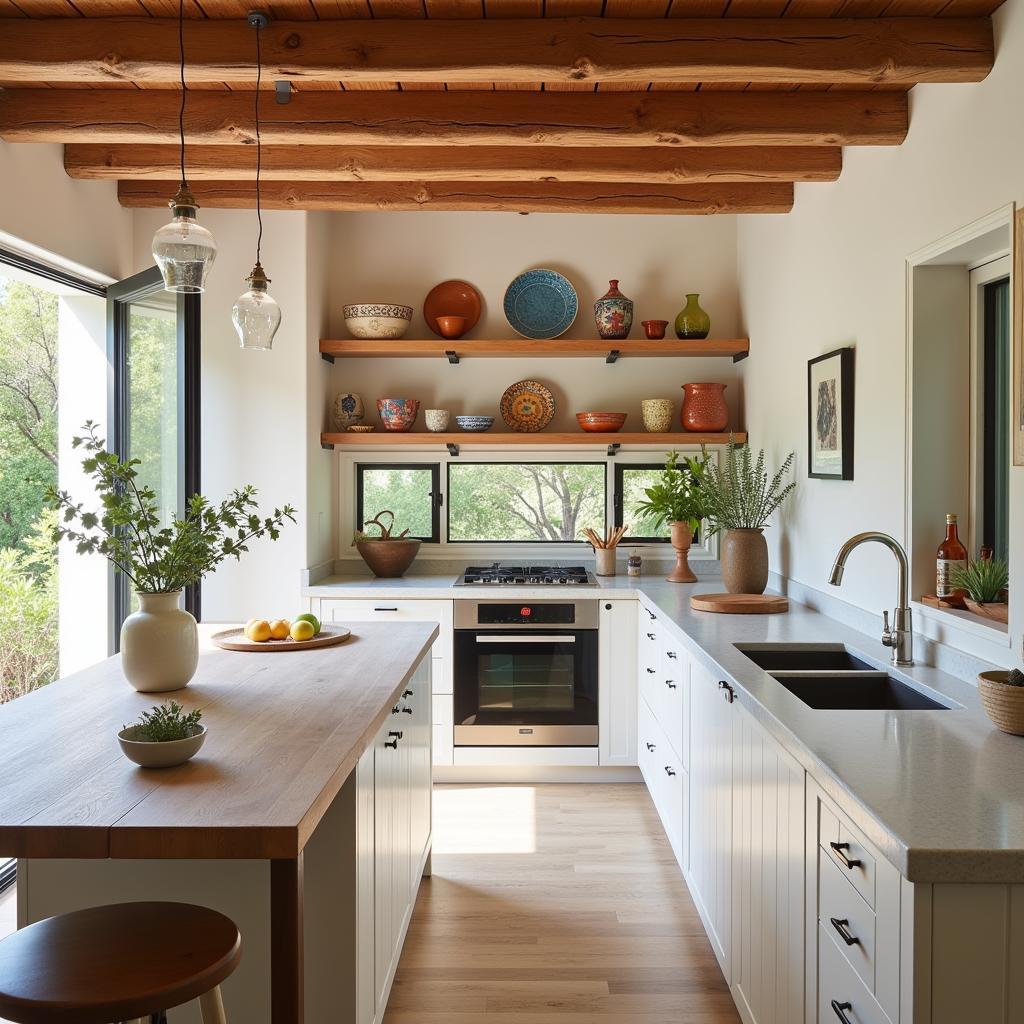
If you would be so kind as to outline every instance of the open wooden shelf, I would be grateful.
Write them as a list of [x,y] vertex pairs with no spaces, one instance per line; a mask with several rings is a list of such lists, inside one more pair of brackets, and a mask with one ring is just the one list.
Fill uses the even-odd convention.
[[737,362],[749,354],[749,339],[713,339],[685,341],[676,339],[584,340],[565,339],[535,340],[522,338],[495,340],[464,338],[455,340],[438,339],[420,340],[363,340],[359,339],[321,340],[319,346],[322,356],[332,362],[337,358],[368,357],[414,357],[447,359],[451,362],[477,357],[603,358],[610,363],[625,357],[730,357]]
[[[643,446],[663,449],[684,446],[728,444],[730,433],[689,433],[603,432],[599,433],[575,432],[540,432],[526,433],[489,431],[483,432],[456,432],[436,433],[416,431],[405,432],[378,430],[371,433],[325,432],[321,434],[321,445],[326,448],[337,446],[431,446],[436,447],[482,445],[518,446],[537,445],[564,447],[577,446],[605,447],[610,446]],[[745,443],[747,436],[745,432],[735,432],[731,435],[740,443]]]

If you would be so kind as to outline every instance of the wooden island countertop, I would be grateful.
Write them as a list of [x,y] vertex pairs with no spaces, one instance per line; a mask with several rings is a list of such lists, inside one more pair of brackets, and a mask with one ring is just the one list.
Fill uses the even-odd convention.
[[[207,639],[214,627],[204,627],[198,673],[185,689],[163,694],[137,694],[123,676],[116,656],[0,707],[0,857],[45,858],[213,858],[294,859],[298,856],[437,636],[438,626],[429,623],[357,624],[349,640],[338,646],[291,653],[248,653],[220,651]],[[189,710],[201,707],[209,735],[195,759],[175,769],[149,770],[134,766],[120,751],[116,733],[151,706],[173,699]]]

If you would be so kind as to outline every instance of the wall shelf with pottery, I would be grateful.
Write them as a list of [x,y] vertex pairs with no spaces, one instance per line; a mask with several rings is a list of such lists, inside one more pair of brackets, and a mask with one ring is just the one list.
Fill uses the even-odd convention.
[[[706,433],[676,432],[671,433],[621,432],[594,433],[582,432],[568,432],[500,433],[491,431],[476,433],[468,432],[440,433],[406,431],[361,434],[329,432],[321,433],[321,443],[324,448],[343,446],[384,447],[428,446],[442,448],[449,445],[528,446],[569,447],[581,446],[602,447],[611,445],[620,446],[638,446],[661,449],[728,444],[729,433]],[[744,432],[734,432],[731,436],[739,443],[745,443],[748,435]]]
[[523,338],[492,340],[462,339],[458,341],[437,338],[425,340],[365,340],[361,339],[321,340],[319,346],[322,357],[332,363],[337,358],[401,358],[416,357],[455,360],[474,357],[601,358],[611,361],[627,357],[728,357],[737,363],[749,354],[749,338],[690,340],[664,339],[652,340],[644,338],[615,340],[603,339],[571,339],[535,340]]

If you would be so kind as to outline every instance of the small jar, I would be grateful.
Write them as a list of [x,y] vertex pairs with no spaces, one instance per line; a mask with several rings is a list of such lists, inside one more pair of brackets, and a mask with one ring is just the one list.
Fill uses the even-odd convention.
[[641,577],[642,561],[640,554],[635,551],[631,551],[627,560],[627,575],[630,577]]

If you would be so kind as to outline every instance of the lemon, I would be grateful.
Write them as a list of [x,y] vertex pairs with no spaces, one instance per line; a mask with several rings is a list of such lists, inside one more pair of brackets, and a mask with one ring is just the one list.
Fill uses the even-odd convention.
[[317,617],[311,613],[303,613],[296,617],[296,621],[304,621],[309,623],[313,628],[313,635],[319,634],[321,630],[321,624]]
[[245,635],[250,641],[262,643],[270,640],[272,634],[270,624],[267,620],[261,619],[251,620],[247,625],[245,629]]
[[272,639],[277,640],[281,640],[286,639],[289,635],[291,625],[289,621],[282,619],[270,621],[269,625]]
[[295,641],[299,642],[311,640],[315,635],[315,630],[313,624],[304,619],[299,619],[292,623],[290,631],[291,638]]

